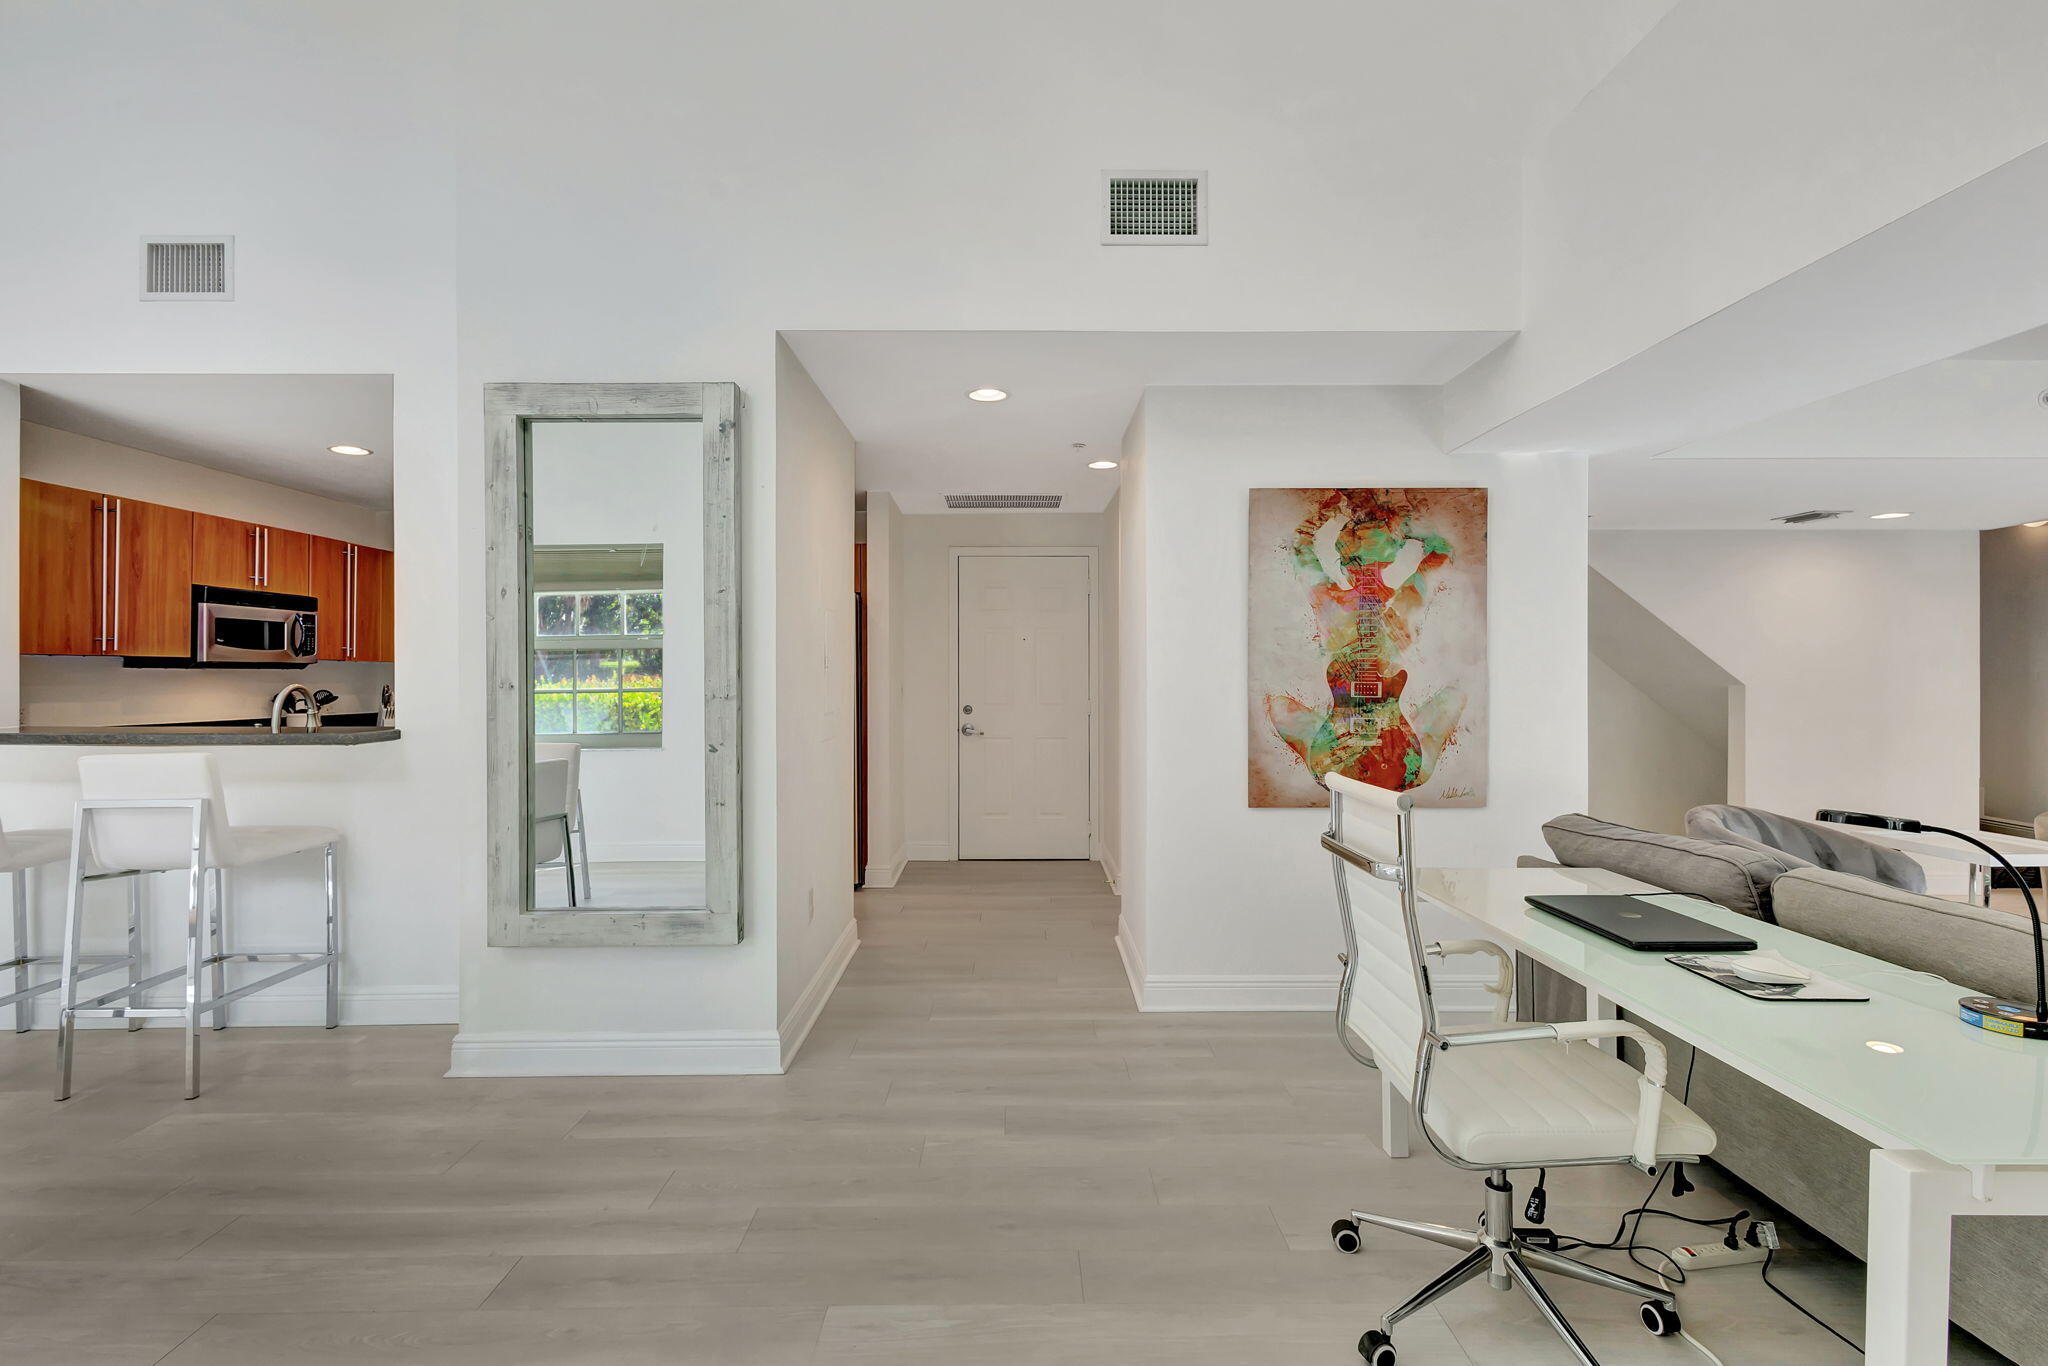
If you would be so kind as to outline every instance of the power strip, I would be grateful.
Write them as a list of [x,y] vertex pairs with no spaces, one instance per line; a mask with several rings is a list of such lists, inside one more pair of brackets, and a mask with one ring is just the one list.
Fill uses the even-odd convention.
[[1717,1240],[1695,1246],[1682,1246],[1671,1249],[1669,1255],[1674,1263],[1686,1273],[1724,1267],[1758,1263],[1764,1260],[1766,1248],[1744,1243],[1732,1249]]

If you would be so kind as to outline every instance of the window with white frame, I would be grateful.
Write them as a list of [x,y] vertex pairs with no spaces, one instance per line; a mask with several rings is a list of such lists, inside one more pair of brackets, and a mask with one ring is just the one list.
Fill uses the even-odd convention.
[[660,547],[607,546],[599,547],[536,547],[532,602],[534,731],[537,738],[572,739],[591,748],[659,745],[663,718],[663,638],[664,594],[660,582]]

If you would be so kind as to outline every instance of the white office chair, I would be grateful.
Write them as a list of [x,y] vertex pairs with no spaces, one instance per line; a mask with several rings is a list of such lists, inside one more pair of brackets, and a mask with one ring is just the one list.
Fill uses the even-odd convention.
[[[1433,949],[1455,952],[1473,945],[1424,945],[1417,925],[1410,798],[1331,775],[1331,828],[1321,842],[1333,858],[1346,950],[1337,1019],[1339,1037],[1358,1060],[1378,1069],[1407,1100],[1424,1138],[1452,1166],[1486,1173],[1485,1215],[1475,1231],[1355,1211],[1332,1227],[1340,1251],[1358,1252],[1361,1223],[1407,1234],[1463,1251],[1465,1255],[1363,1335],[1357,1347],[1369,1366],[1395,1366],[1394,1326],[1483,1272],[1494,1289],[1520,1288],[1583,1366],[1598,1366],[1595,1358],[1537,1280],[1539,1269],[1640,1298],[1643,1323],[1656,1336],[1670,1335],[1680,1328],[1675,1296],[1664,1289],[1567,1258],[1521,1237],[1515,1227],[1511,1170],[1631,1163],[1647,1171],[1665,1162],[1697,1160],[1715,1146],[1713,1129],[1663,1090],[1666,1066],[1664,1047],[1643,1028],[1621,1020],[1512,1025],[1503,1021],[1460,1029],[1440,1024],[1425,960]],[[1644,1051],[1647,1068],[1640,1074],[1587,1040],[1632,1037]]]
[[569,821],[568,837],[573,843],[580,868],[582,900],[587,903],[592,899],[592,886],[580,778],[581,745],[567,742],[541,742],[534,745],[534,760],[543,762],[559,760],[567,763],[568,802],[566,808]]
[[[62,958],[35,954],[31,947],[29,904],[29,871],[65,862],[72,848],[71,833],[61,830],[0,830],[0,873],[10,874],[12,911],[12,957],[0,965],[14,969],[15,990],[0,997],[0,1006],[13,1006],[16,1033],[30,1031],[34,998],[56,991],[62,980],[59,976],[36,985],[32,979],[35,966],[61,966]],[[132,873],[99,873],[97,878],[122,877],[130,878],[126,953],[79,956],[81,979],[127,967],[131,983],[142,974],[140,881]],[[141,1021],[131,1021],[130,1030],[141,1028]]]
[[570,760],[561,758],[537,759],[531,766],[529,797],[533,824],[532,857],[535,869],[561,866],[565,874],[567,905],[573,909],[579,904],[571,841],[573,797]]
[[[338,1026],[338,889],[335,858],[340,833],[324,827],[230,825],[215,762],[210,754],[182,752],[158,755],[89,756],[79,761],[82,798],[75,809],[63,960],[56,1100],[70,1096],[76,1023],[79,1018],[122,1018],[133,1027],[144,1018],[182,1018],[185,1023],[186,1097],[196,1098],[200,1088],[199,1021],[213,1013],[218,1028],[230,1003],[309,971],[326,969],[326,1028]],[[79,1000],[81,905],[84,883],[101,875],[94,869],[123,869],[138,873],[181,871],[189,875],[185,965],[148,976],[83,1001]],[[312,850],[323,850],[325,881],[325,948],[320,951],[243,953],[228,949],[221,915],[229,870]],[[225,989],[224,968],[228,962],[285,963],[291,966],[231,991]],[[186,1002],[176,1007],[144,1007],[141,994],[157,984],[183,977]],[[202,990],[201,968],[210,970],[210,993]],[[211,953],[203,950],[203,936],[211,937]]]

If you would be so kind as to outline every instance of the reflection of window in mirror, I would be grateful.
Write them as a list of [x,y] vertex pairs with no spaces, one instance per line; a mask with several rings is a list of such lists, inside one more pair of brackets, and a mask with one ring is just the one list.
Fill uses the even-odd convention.
[[534,728],[537,740],[572,737],[587,747],[659,746],[663,724],[664,598],[662,545],[535,545],[532,570],[535,647],[533,658]]

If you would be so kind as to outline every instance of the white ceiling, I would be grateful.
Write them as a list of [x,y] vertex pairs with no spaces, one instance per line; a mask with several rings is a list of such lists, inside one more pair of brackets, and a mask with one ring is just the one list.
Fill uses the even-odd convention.
[[[346,502],[388,511],[392,503],[392,378],[388,375],[101,374],[12,374],[0,377],[22,386],[23,420]],[[327,446],[357,444],[375,452],[367,458],[329,454]]]
[[[860,445],[856,487],[891,493],[906,513],[943,512],[946,493],[1060,493],[1064,511],[1099,512],[1117,487],[1117,472],[1086,469],[1089,459],[1117,457],[1122,435],[1145,387],[1171,385],[1440,385],[1507,339],[1504,332],[1189,333],[796,331],[783,334]],[[965,391],[982,385],[1006,389],[1011,397],[995,404],[969,401]]]
[[[2048,387],[2048,329],[2041,329],[1819,401],[1746,427],[1657,455],[1598,458],[1591,469],[1594,529],[1769,529],[1775,516],[1813,508],[1850,509],[1851,515],[1814,526],[1870,530],[1980,530],[2048,517],[2048,410],[2039,397]],[[1873,522],[1870,513],[1908,511],[1909,518]]]

